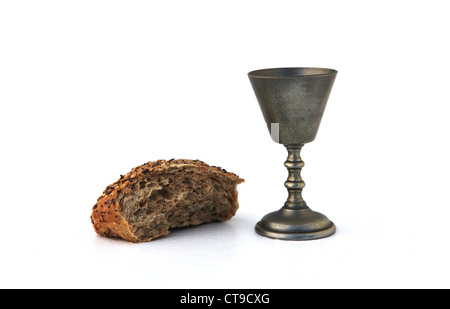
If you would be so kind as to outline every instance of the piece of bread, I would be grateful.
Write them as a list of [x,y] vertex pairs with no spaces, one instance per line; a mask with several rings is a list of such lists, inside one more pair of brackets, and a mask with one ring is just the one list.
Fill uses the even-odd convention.
[[210,166],[199,160],[173,159],[146,163],[135,168],[115,182],[107,187],[97,201],[92,210],[91,221],[97,233],[108,237],[119,237],[134,242],[145,242],[169,233],[171,228],[182,227],[215,221],[223,221],[231,219],[235,214],[238,208],[238,198],[237,185],[245,181],[233,173],[230,173],[219,167]]

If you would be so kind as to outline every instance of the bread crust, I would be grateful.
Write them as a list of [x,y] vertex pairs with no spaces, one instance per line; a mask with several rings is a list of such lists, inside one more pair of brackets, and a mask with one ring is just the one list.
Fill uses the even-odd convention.
[[236,185],[245,181],[235,174],[216,166],[211,166],[199,160],[179,159],[172,159],[170,160],[160,160],[148,162],[134,168],[130,172],[125,175],[121,175],[119,179],[110,185],[106,187],[102,194],[97,200],[96,204],[92,207],[91,222],[96,232],[101,235],[108,237],[118,237],[135,243],[140,242],[137,236],[134,235],[127,221],[121,214],[121,206],[117,198],[119,193],[124,194],[130,194],[132,186],[144,178],[149,173],[163,173],[170,169],[174,169],[193,168],[202,173],[217,173],[228,178],[233,181]]

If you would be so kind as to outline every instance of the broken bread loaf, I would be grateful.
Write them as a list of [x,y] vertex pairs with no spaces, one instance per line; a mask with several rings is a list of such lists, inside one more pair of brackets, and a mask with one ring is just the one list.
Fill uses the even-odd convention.
[[108,237],[119,237],[134,242],[145,242],[169,233],[171,228],[183,227],[208,222],[229,220],[234,216],[238,208],[238,198],[237,185],[245,181],[233,173],[230,173],[219,167],[210,166],[200,160],[173,159],[146,163],[135,168],[115,182],[107,187],[97,201],[92,210],[91,221],[97,233]]

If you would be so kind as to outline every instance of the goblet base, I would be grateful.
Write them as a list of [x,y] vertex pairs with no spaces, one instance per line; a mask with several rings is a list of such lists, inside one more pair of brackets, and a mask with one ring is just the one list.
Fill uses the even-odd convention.
[[323,238],[333,235],[336,230],[336,226],[325,215],[311,210],[309,207],[305,206],[304,208],[296,209],[292,209],[284,207],[277,211],[265,215],[255,226],[255,230],[259,235],[275,239],[288,240],[311,240]]

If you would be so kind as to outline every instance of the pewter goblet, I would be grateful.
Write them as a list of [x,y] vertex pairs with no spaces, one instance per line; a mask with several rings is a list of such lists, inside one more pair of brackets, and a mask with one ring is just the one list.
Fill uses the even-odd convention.
[[300,174],[304,164],[300,156],[300,152],[304,144],[311,142],[315,139],[337,72],[336,70],[321,68],[276,68],[251,71],[248,75],[268,128],[272,138],[277,143],[282,144],[288,149],[288,157],[285,165],[289,173],[288,180],[284,183],[289,193],[287,200],[282,208],[266,215],[256,224],[255,229],[258,234],[271,238],[287,240],[309,240],[327,237],[335,233],[336,227],[326,216],[310,209],[302,197],[302,191],[305,185]]

